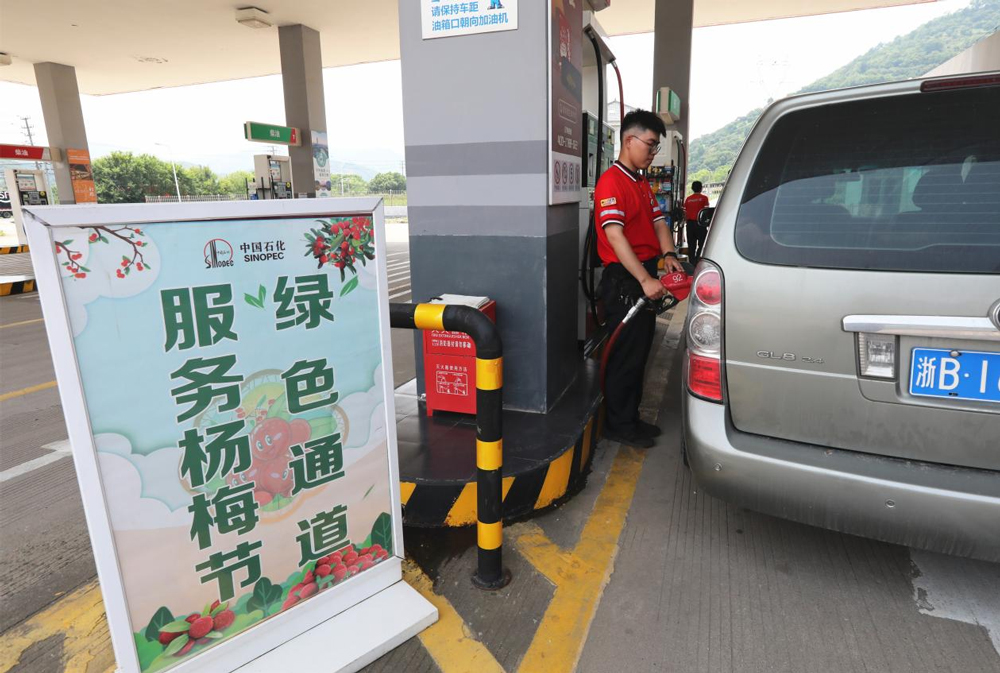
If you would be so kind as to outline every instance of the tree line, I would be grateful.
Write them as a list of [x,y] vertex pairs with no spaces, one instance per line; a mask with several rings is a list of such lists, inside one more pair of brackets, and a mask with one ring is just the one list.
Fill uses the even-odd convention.
[[[247,180],[253,181],[254,172],[242,170],[220,176],[207,166],[183,166],[175,164],[177,181],[176,186],[174,180],[174,167],[168,162],[151,155],[117,151],[93,160],[93,173],[99,203],[144,203],[147,196],[176,196],[178,186],[182,196],[232,195],[237,197],[247,195]],[[376,193],[403,192],[406,188],[406,177],[397,172],[384,172],[376,175],[369,181],[355,174],[330,175],[334,194],[354,195]]]
[[[804,93],[920,77],[1000,28],[1000,0],[974,0],[968,7],[927,22],[909,33],[872,49],[840,68],[795,93]],[[751,111],[718,130],[695,139],[690,146],[688,181],[724,182],[741,147],[763,110],[759,108]]]

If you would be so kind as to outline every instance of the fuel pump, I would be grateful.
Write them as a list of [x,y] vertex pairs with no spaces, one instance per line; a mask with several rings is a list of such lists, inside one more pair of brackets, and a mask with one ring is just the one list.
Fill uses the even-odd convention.
[[[685,248],[683,244],[685,219],[683,205],[685,196],[687,159],[684,138],[678,131],[668,130],[666,136],[661,144],[662,150],[654,159],[647,176],[654,194],[659,202],[661,209],[668,217],[668,223],[674,233],[676,249],[680,252]],[[680,120],[681,101],[678,95],[668,87],[662,87],[656,92],[655,103],[655,110],[668,127]]]
[[[7,187],[6,197],[9,202],[9,209],[15,223],[15,229],[19,245],[27,244],[27,239],[23,230],[22,207],[27,205],[34,206],[51,204],[45,175],[42,171],[17,169],[6,169],[5,174],[5,180]],[[7,204],[0,207],[6,208]]]
[[290,158],[286,156],[263,154],[254,156],[255,181],[254,190],[257,199],[290,199],[294,197]]

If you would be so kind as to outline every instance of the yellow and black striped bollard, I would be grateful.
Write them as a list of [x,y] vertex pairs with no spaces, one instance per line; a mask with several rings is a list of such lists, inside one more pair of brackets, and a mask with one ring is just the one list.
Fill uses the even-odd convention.
[[471,307],[439,304],[390,304],[390,322],[392,327],[425,330],[444,330],[462,332],[470,335],[476,345],[477,427],[477,520],[478,562],[473,581],[477,587],[485,589],[500,589],[511,580],[510,572],[504,569],[502,559],[502,455],[502,395],[503,373],[502,343],[495,324],[482,312]]

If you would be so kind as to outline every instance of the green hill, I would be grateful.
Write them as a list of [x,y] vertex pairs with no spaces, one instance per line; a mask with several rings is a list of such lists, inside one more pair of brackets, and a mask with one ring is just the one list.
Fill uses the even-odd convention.
[[[803,93],[919,77],[963,51],[1000,28],[1000,0],[974,0],[968,7],[935,19],[888,43],[879,45],[835,71],[805,87],[797,93]],[[690,146],[688,181],[719,182],[726,178],[740,148],[763,109],[749,112],[718,130],[695,139]]]

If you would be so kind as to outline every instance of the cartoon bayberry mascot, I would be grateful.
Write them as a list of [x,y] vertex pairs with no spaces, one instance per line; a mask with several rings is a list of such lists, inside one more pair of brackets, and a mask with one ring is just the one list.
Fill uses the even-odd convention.
[[252,467],[246,472],[246,479],[256,482],[255,497],[260,506],[269,504],[277,494],[286,498],[290,497],[293,486],[293,476],[289,464],[291,459],[290,446],[307,442],[311,435],[311,428],[307,420],[295,419],[289,422],[279,418],[268,418],[253,429],[251,436]]

